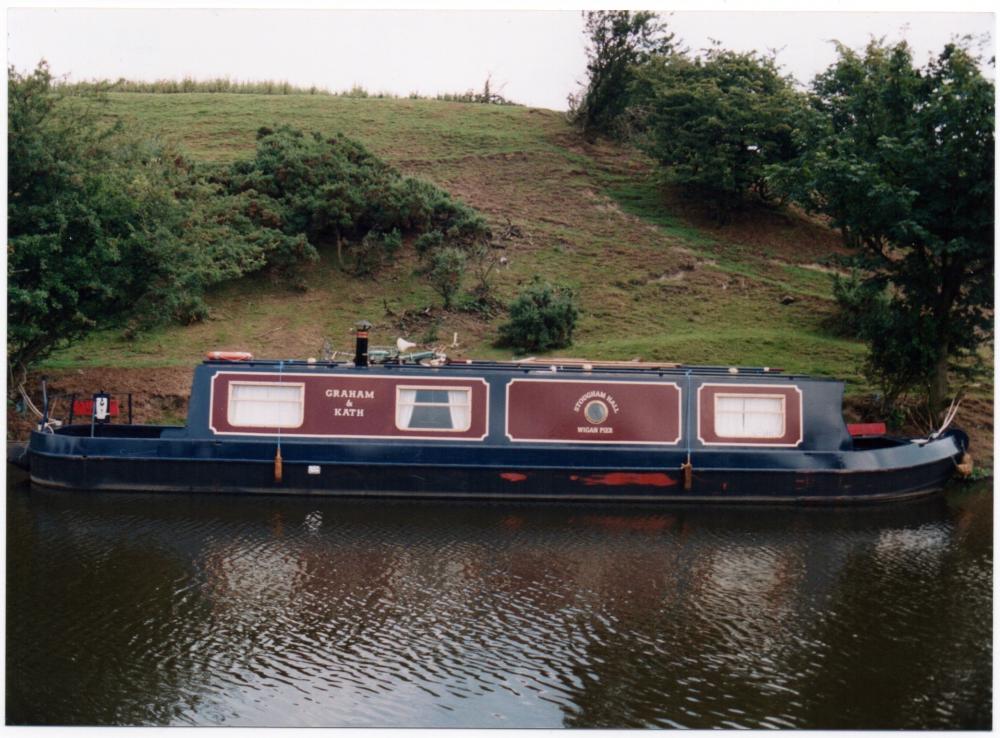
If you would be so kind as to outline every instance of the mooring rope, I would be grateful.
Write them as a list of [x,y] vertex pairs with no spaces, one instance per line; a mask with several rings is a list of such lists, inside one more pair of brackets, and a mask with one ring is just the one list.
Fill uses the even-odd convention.
[[952,401],[946,414],[944,422],[938,430],[930,435],[931,440],[941,435],[950,425],[953,421],[961,404],[960,400],[957,395]]
[[21,396],[27,408],[33,412],[38,418],[42,418],[43,414],[34,404],[25,390],[24,385],[27,380],[27,370],[22,368],[22,377],[17,386],[17,390]]
[[945,418],[939,429],[929,434],[928,438],[912,439],[911,442],[917,444],[922,445],[934,440],[941,436],[954,420],[961,405],[961,399],[957,395],[951,402],[948,409],[945,414]]
[[[30,398],[24,387],[23,381],[17,385],[16,390],[20,395],[23,400],[25,407],[29,410],[40,420],[45,417],[44,413],[37,408]],[[54,428],[62,427],[62,421],[49,417],[46,422],[43,430],[51,432]]]
[[22,382],[17,389],[24,401],[25,405],[32,413],[36,415],[39,419],[43,417],[43,413],[37,409],[37,408],[31,400],[26,391]]

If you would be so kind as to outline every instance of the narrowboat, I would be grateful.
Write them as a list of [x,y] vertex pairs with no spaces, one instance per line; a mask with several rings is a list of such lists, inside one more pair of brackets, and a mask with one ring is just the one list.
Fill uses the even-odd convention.
[[934,492],[969,465],[967,434],[952,428],[919,439],[888,436],[883,426],[848,427],[842,415],[843,382],[788,373],[778,369],[556,359],[497,361],[450,360],[436,353],[405,354],[412,345],[400,340],[398,351],[369,351],[366,324],[358,330],[353,361],[258,360],[247,354],[212,353],[195,369],[185,427],[108,422],[115,400],[102,393],[88,401],[86,422],[42,423],[30,438],[25,457],[33,484],[72,489],[318,495],[443,496],[462,498],[640,500],[644,501],[837,503],[905,499]]

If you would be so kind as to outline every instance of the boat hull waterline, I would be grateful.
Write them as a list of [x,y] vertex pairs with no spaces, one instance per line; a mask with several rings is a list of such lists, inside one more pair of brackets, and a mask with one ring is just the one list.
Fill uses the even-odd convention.
[[368,496],[398,496],[568,500],[572,499],[695,502],[842,503],[907,499],[940,491],[954,474],[955,458],[963,455],[957,439],[946,438],[934,443],[942,447],[942,459],[921,466],[867,471],[854,470],[750,469],[694,469],[690,489],[685,491],[682,470],[571,469],[462,467],[391,465],[324,465],[322,475],[308,475],[309,463],[291,463],[284,457],[282,481],[275,481],[272,461],[142,458],[111,456],[70,456],[33,453],[31,464],[31,481],[41,486],[79,490]]

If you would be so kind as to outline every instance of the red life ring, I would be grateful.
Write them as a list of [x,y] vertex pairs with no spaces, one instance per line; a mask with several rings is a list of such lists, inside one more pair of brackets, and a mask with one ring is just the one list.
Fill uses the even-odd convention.
[[225,351],[211,351],[206,353],[206,359],[220,361],[241,361],[250,360],[253,358],[253,354],[249,352]]

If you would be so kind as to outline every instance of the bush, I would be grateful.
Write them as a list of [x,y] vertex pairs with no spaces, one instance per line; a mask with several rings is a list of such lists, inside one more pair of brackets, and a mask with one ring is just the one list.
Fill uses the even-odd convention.
[[477,312],[487,315],[491,314],[500,305],[494,296],[493,280],[494,272],[499,262],[499,258],[495,250],[486,244],[479,244],[470,251],[471,270],[475,279],[475,283],[472,291],[473,309]]
[[795,90],[792,79],[781,74],[775,57],[710,48],[702,59],[678,55],[654,58],[638,72],[637,96],[648,110],[648,135],[645,145],[649,153],[660,162],[669,178],[711,202],[719,221],[741,207],[748,195],[755,194],[765,200],[772,198],[766,174],[769,166],[789,161],[799,153],[795,141],[795,130],[809,122],[805,96]]
[[367,277],[373,276],[387,260],[393,256],[403,243],[399,230],[394,230],[388,233],[371,231],[364,237],[354,253],[354,260],[353,271],[356,276]]
[[342,135],[325,139],[318,133],[307,135],[286,125],[276,129],[260,128],[255,158],[234,164],[217,178],[230,194],[254,193],[253,210],[246,213],[260,228],[271,228],[291,236],[304,235],[314,247],[335,244],[339,262],[346,267],[345,251],[356,250],[354,266],[367,275],[380,267],[386,244],[378,234],[416,235],[438,232],[417,244],[426,251],[447,240],[464,246],[491,236],[484,217],[429,182],[403,176],[357,142]]
[[905,302],[893,296],[882,282],[865,279],[855,269],[847,278],[835,277],[832,291],[839,308],[834,318],[834,331],[842,335],[864,341],[869,349],[861,369],[867,380],[879,390],[878,411],[884,416],[898,418],[901,412],[900,405],[913,390],[926,391],[934,372],[934,353],[928,347],[933,328],[919,310],[915,311],[908,307]]
[[434,230],[425,233],[419,236],[414,243],[415,249],[422,259],[444,243],[444,236],[439,230]]
[[460,202],[452,201],[447,203],[448,207],[439,209],[443,216],[436,225],[443,230],[448,239],[464,246],[469,246],[490,238],[491,232],[483,216],[469,207]]
[[[203,294],[214,285],[262,270],[294,286],[304,288],[304,265],[319,258],[318,248],[331,244],[356,251],[353,267],[356,274],[372,275],[400,248],[404,235],[432,234],[420,244],[428,251],[454,246],[467,251],[491,236],[484,217],[433,184],[405,177],[356,142],[342,136],[327,138],[286,127],[258,129],[255,157],[227,166],[193,165],[178,148],[132,133],[120,121],[108,124],[82,89],[66,99],[44,62],[27,75],[8,67],[8,367],[22,369],[93,330],[127,325],[127,336],[167,319],[189,325],[209,315]],[[436,276],[447,303],[454,295],[445,267],[459,262],[453,254],[441,260]]]
[[[995,271],[995,84],[983,74],[989,64],[969,48],[969,40],[950,44],[923,66],[915,65],[914,52],[905,42],[890,44],[874,39],[861,51],[838,45],[838,59],[813,81],[811,101],[820,123],[801,129],[802,155],[775,169],[775,181],[809,211],[825,216],[839,228],[858,265],[873,280],[892,287],[892,310],[908,313],[897,317],[904,329],[912,321],[927,344],[919,353],[936,357],[927,396],[932,413],[942,413],[947,405],[954,362],[982,367],[981,346],[993,335]],[[913,364],[900,365],[907,373]]]
[[446,310],[451,307],[454,296],[460,288],[465,271],[467,258],[465,252],[458,248],[451,246],[446,246],[434,252],[428,277],[433,287],[442,297]]
[[884,286],[880,286],[864,280],[855,269],[846,279],[836,275],[833,282],[833,295],[838,307],[837,313],[830,322],[833,332],[844,337],[863,339],[871,333],[884,330],[889,319],[886,314],[889,304],[888,296]]
[[443,101],[454,102],[505,105],[519,105],[495,91],[491,84],[491,76],[488,75],[484,83],[483,89],[480,93],[468,88],[465,92],[449,93],[440,93],[436,95],[436,99]]
[[573,121],[588,134],[600,133],[611,134],[621,132],[620,123],[630,105],[634,103],[632,92],[636,69],[648,61],[652,55],[669,55],[674,49],[674,34],[667,32],[666,26],[654,12],[615,10],[611,11],[592,11],[584,13],[585,29],[589,42],[587,50],[587,86],[579,95],[570,97],[570,115]]
[[[256,202],[252,194],[228,194],[218,183],[210,181],[175,148],[131,134],[122,124],[106,125],[88,101],[66,99],[54,88],[48,67],[43,63],[27,76],[8,68],[8,364],[24,367],[93,330],[128,322],[130,332],[168,319],[190,324],[207,316],[202,296],[210,286],[261,268],[270,261],[282,265],[314,258],[315,252],[302,237],[261,229],[246,214]],[[281,217],[262,210],[258,219]]]
[[579,313],[574,292],[570,288],[552,286],[536,279],[531,285],[519,294],[509,307],[510,321],[500,327],[498,345],[511,347],[524,352],[549,350],[569,346]]
[[880,412],[889,415],[898,410],[901,404],[909,394],[915,391],[926,396],[935,372],[936,356],[933,350],[933,327],[919,311],[914,312],[901,303],[894,301],[886,306],[878,320],[865,320],[862,337],[868,344],[869,350],[862,368],[867,379],[881,391]]

